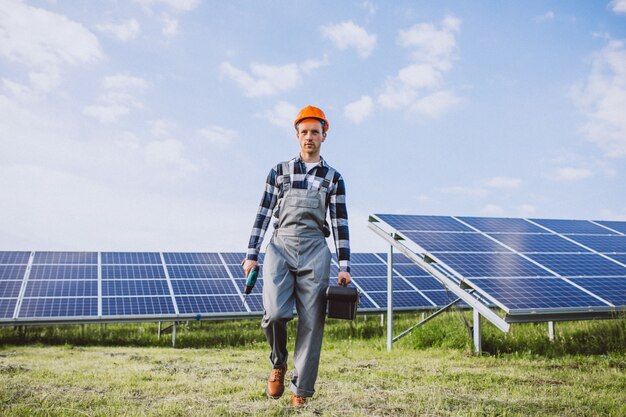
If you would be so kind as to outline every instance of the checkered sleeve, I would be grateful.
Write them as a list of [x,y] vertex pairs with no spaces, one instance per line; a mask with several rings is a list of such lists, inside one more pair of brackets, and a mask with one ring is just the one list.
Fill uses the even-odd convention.
[[346,204],[346,193],[345,184],[343,178],[337,173],[338,179],[332,192],[330,198],[330,214],[334,240],[340,267],[340,271],[345,271],[350,272],[350,250],[349,237],[348,216]]
[[249,260],[258,260],[258,256],[265,233],[271,219],[272,214],[277,202],[279,189],[277,185],[278,167],[272,169],[268,175],[264,191],[250,237],[246,259]]

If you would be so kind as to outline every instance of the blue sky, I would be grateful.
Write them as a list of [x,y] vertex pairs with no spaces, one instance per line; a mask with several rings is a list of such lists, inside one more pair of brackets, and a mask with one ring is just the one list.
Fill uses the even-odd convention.
[[321,154],[346,177],[353,251],[384,251],[386,246],[366,227],[369,213],[396,213],[608,219],[626,219],[626,1],[528,1],[524,2],[450,1],[228,1],[187,0],[35,1],[4,0],[0,4],[0,209],[0,250],[145,250],[244,251],[268,171],[276,162],[294,157],[298,150],[292,123],[298,109],[311,103],[324,109],[332,125]]

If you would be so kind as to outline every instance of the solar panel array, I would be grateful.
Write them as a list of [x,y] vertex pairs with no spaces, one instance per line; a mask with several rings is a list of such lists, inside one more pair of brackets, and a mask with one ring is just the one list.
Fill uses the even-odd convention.
[[374,216],[405,239],[417,245],[421,252],[436,261],[436,268],[472,286],[482,295],[511,314],[542,311],[562,312],[593,311],[617,311],[626,309],[626,222],[505,218],[424,216],[379,214]]
[[[241,268],[242,253],[111,252],[0,252],[0,324],[77,322],[190,319],[257,316],[262,315],[262,271],[254,290],[242,304],[245,281]],[[394,308],[398,310],[427,309],[445,305],[455,298],[436,280],[404,256],[397,254],[394,259]],[[386,254],[356,253],[352,256],[352,274],[355,284],[362,292],[360,312],[386,311],[387,303],[387,275]],[[333,258],[330,285],[335,285],[339,265]]]

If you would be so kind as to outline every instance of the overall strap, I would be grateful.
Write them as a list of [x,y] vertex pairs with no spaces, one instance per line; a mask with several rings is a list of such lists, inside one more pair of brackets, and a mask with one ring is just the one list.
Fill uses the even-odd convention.
[[329,167],[326,175],[320,187],[320,190],[324,189],[325,190],[329,190],[336,171],[331,167]]
[[283,191],[284,193],[288,191],[291,187],[291,174],[289,168],[288,162],[282,162],[283,180]]

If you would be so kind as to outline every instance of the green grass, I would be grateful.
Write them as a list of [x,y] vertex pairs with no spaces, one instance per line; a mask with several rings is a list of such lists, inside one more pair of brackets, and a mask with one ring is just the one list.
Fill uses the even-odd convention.
[[[484,355],[472,356],[471,340],[458,311],[438,317],[395,344],[392,352],[386,352],[384,332],[379,316],[361,317],[355,322],[328,321],[316,396],[304,410],[296,412],[289,407],[288,395],[276,401],[265,398],[263,389],[269,369],[265,342],[257,320],[192,323],[179,329],[176,349],[170,348],[170,335],[157,339],[155,323],[109,325],[103,330],[100,325],[30,327],[21,332],[11,328],[0,328],[0,416],[112,416],[294,415],[433,416],[528,416],[539,415],[572,416],[626,416],[626,320],[556,323],[556,341],[548,341],[546,324],[513,325],[510,334],[505,334],[485,323],[483,327]],[[398,315],[395,328],[399,331],[419,320],[417,315]],[[292,321],[290,336],[296,328]]]

